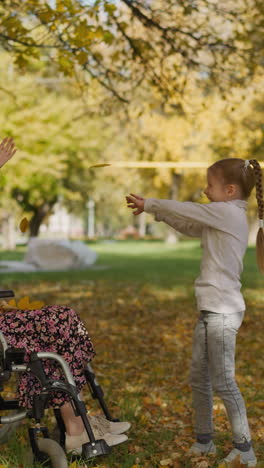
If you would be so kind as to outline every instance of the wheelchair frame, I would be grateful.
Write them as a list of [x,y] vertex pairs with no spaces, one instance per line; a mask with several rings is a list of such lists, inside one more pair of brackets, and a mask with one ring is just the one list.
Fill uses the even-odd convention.
[[[19,410],[16,414],[9,416],[0,416],[0,424],[13,424],[19,422],[27,417],[35,420],[35,424],[28,429],[29,436],[31,447],[35,461],[45,461],[47,458],[41,450],[39,446],[39,434],[46,439],[50,439],[48,428],[41,426],[41,419],[43,418],[50,394],[56,392],[61,392],[68,395],[76,416],[81,416],[85,429],[87,433],[90,441],[82,445],[82,457],[87,460],[100,455],[105,455],[112,451],[104,439],[95,439],[92,428],[87,417],[85,404],[80,398],[72,375],[68,364],[63,357],[53,352],[31,352],[29,363],[24,363],[25,349],[21,348],[8,347],[6,340],[2,332],[0,330],[0,391],[4,390],[4,382],[8,380],[13,372],[18,373],[27,371],[32,373],[38,380],[41,386],[41,393],[33,396],[33,407],[29,409],[20,411],[21,409],[17,400],[4,400],[0,395],[0,410]],[[119,421],[119,419],[113,419],[110,414],[103,397],[104,393],[97,380],[89,362],[84,370],[87,383],[91,392],[92,398],[97,399],[106,418],[110,421]],[[51,359],[60,364],[63,373],[67,381],[48,379],[44,369],[42,359]],[[60,444],[58,447],[65,449],[65,426],[59,408],[54,408],[54,413],[58,427]],[[0,291],[0,298],[13,297],[15,296],[12,290]],[[54,467],[68,466],[55,464]]]

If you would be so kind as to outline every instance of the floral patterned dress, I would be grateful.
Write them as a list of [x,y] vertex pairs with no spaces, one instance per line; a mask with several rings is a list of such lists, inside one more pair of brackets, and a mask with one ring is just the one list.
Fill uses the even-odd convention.
[[[20,348],[25,348],[26,352],[25,358],[25,362],[29,361],[30,352],[35,351],[35,352],[44,351],[54,352],[62,356],[68,363],[78,390],[79,392],[86,383],[84,371],[84,367],[96,354],[86,328],[77,313],[72,309],[66,306],[56,305],[52,305],[33,310],[14,310],[6,311],[0,315],[0,329],[4,335],[9,346]],[[28,408],[32,407],[33,399],[33,395],[40,392],[41,387],[37,379],[29,372],[19,373],[18,394],[19,405]],[[48,378],[55,379],[65,380],[64,375],[60,369],[60,365],[56,361],[50,360],[42,360]],[[65,401],[69,401],[69,397],[64,394],[55,392],[49,399],[48,406],[54,407],[63,405]]]

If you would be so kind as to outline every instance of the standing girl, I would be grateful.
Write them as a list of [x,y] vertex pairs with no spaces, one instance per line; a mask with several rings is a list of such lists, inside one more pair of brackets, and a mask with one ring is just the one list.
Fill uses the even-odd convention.
[[221,398],[225,406],[232,430],[234,447],[223,461],[232,462],[239,454],[241,463],[249,467],[255,467],[257,463],[252,444],[245,403],[235,379],[235,353],[236,335],[243,321],[245,310],[245,302],[240,290],[241,286],[240,277],[243,270],[243,259],[248,243],[247,200],[255,185],[259,217],[259,228],[256,247],[258,268],[264,274],[264,247],[263,216],[264,210],[261,167],[256,159],[246,160],[235,158],[227,158],[216,162],[207,169],[207,188],[203,191],[212,203],[204,204],[150,198],[146,199],[131,193],[126,199],[129,208],[136,209],[132,214],[137,215],[144,211],[154,214],[156,221],[163,221],[181,233],[194,237],[200,237],[203,252],[199,277],[195,281],[195,294],[200,314],[193,334],[192,358],[190,380],[192,391],[194,414],[194,428],[196,441],[189,450],[189,454],[198,454],[216,453],[216,448],[212,440],[214,435],[213,416],[213,391]]

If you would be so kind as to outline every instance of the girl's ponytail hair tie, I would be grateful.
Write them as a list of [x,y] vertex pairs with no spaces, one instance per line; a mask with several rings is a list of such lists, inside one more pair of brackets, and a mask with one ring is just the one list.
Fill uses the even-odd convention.
[[245,159],[247,160],[245,160],[244,168],[247,169],[248,165],[250,164],[250,160]]
[[263,229],[264,225],[263,219],[260,219],[259,217],[259,227],[262,227]]

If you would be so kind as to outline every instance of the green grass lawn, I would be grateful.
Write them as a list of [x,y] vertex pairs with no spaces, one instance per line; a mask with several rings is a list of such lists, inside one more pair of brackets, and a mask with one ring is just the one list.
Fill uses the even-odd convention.
[[[197,467],[202,460],[188,460],[184,454],[193,441],[192,424],[191,393],[188,380],[191,352],[192,333],[197,319],[193,282],[199,273],[201,252],[199,240],[187,240],[172,246],[159,241],[134,241],[98,242],[89,244],[98,254],[97,267],[81,271],[7,274],[0,274],[1,289],[14,289],[17,299],[29,294],[30,299],[41,299],[47,304],[66,304],[78,311],[88,329],[97,353],[93,366],[99,381],[104,389],[107,402],[114,416],[132,422],[128,443],[115,447],[110,455],[85,464],[102,468],[157,468],[161,466],[182,467]],[[263,277],[257,270],[254,247],[249,247],[244,258],[244,271],[242,275],[242,290],[247,306],[247,312],[237,338],[237,357],[236,362],[237,380],[246,401],[254,445],[259,462],[264,462],[263,425],[264,392],[263,387],[264,369],[263,364],[264,298]],[[208,467],[216,468],[222,457],[232,448],[232,438],[229,425],[221,402],[215,397],[215,413],[217,457],[209,460]],[[26,431],[27,423],[7,445],[3,446],[1,463],[5,466],[26,468],[23,452],[28,445]],[[1,251],[2,260],[18,260],[23,258],[25,248],[19,247],[16,252]],[[85,401],[92,411],[98,408],[87,392]],[[49,422],[53,415],[47,415]]]
[[[44,280],[68,280],[75,282],[87,279],[97,279],[148,282],[172,286],[176,284],[191,285],[198,274],[201,255],[201,249],[198,240],[182,241],[175,245],[167,244],[161,241],[108,241],[86,243],[99,254],[96,266],[108,267],[104,269],[91,269],[66,272],[19,273],[5,274],[0,275],[1,284],[9,285],[18,282],[32,282]],[[244,270],[241,277],[242,286],[255,287],[262,286],[262,277],[257,270],[254,247],[248,247],[244,260]],[[0,251],[0,259],[5,260],[22,260],[25,252],[24,246],[14,251]]]

